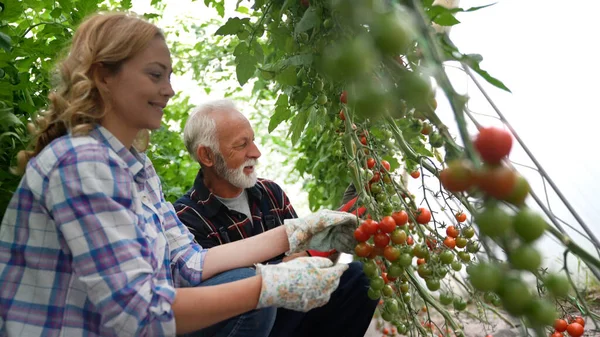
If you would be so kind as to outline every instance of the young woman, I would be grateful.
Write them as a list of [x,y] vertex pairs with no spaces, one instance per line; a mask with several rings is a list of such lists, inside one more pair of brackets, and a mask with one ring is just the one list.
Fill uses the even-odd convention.
[[[59,84],[51,93],[49,107],[39,120],[34,151],[20,154],[19,160],[24,176],[8,207],[0,228],[0,336],[169,336],[196,331],[248,312],[273,314],[273,306],[306,311],[325,304],[347,266],[335,265],[323,258],[302,258],[276,265],[256,265],[256,271],[247,267],[286,252],[293,253],[307,249],[314,235],[334,229],[350,236],[357,218],[347,213],[325,211],[287,222],[283,226],[252,238],[206,250],[193,242],[193,236],[179,221],[171,205],[164,200],[159,179],[149,160],[133,146],[140,131],[159,128],[165,106],[174,93],[170,83],[171,65],[170,53],[160,29],[130,14],[96,14],[85,21],[75,33],[69,53],[58,66]],[[232,271],[249,273],[247,279],[210,286],[211,277],[218,278]],[[257,316],[261,332],[246,332],[254,336],[268,335],[270,321]],[[325,245],[336,246],[334,237]],[[226,333],[234,335],[235,326]],[[317,247],[326,251],[333,247]]]

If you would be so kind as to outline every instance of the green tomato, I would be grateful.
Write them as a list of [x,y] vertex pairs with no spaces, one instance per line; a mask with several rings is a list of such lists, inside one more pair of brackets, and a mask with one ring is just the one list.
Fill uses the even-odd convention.
[[565,276],[556,274],[548,274],[544,280],[544,284],[548,290],[554,297],[559,298],[565,298],[568,294],[570,290],[570,284],[568,280]]
[[506,212],[499,207],[494,205],[489,205],[480,213],[475,216],[475,221],[479,227],[482,234],[489,236],[493,238],[504,236],[509,232],[512,226],[512,217]]
[[385,283],[382,277],[376,277],[371,279],[370,284],[371,288],[375,289],[373,290],[381,291],[383,288],[385,284]]
[[451,264],[451,268],[455,271],[460,271],[462,269],[462,265],[461,262],[457,261],[453,261]]
[[317,104],[322,105],[326,104],[328,100],[327,96],[324,94],[322,94],[318,96],[317,100]]
[[391,286],[386,284],[381,291],[384,296],[388,297],[392,296],[394,292],[392,287]]
[[426,282],[427,288],[431,291],[436,291],[440,289],[440,280],[436,278],[430,278],[426,280]]
[[391,298],[385,300],[384,305],[385,310],[393,314],[398,312],[399,310],[399,308],[397,300],[393,298]]
[[439,300],[441,304],[445,305],[449,305],[453,302],[453,298],[454,298],[453,294],[446,292],[442,292],[439,296]]
[[547,227],[545,220],[538,214],[532,210],[528,208],[522,208],[513,218],[514,229],[517,234],[524,242],[529,243],[534,241],[541,237]]
[[509,258],[510,262],[516,269],[525,270],[529,271],[534,272],[541,266],[542,259],[540,253],[532,245],[524,244],[511,252]]
[[372,300],[378,300],[381,296],[381,294],[379,290],[375,290],[371,288],[369,288],[367,293],[368,297]]
[[519,316],[525,313],[527,307],[530,303],[533,297],[526,283],[519,279],[514,277],[507,277],[502,281],[502,285],[500,289],[500,295],[503,306],[507,312],[514,316]]
[[496,264],[490,263],[481,263],[472,265],[467,268],[467,272],[470,277],[471,283],[475,289],[482,291],[490,291],[495,292],[500,287],[502,279],[503,273],[502,269]]

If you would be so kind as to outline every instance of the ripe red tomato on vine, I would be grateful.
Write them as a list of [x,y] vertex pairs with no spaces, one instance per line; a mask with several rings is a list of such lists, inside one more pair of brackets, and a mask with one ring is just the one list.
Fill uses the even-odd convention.
[[419,207],[416,213],[416,219],[417,223],[422,224],[426,224],[430,222],[431,220],[431,214],[429,210],[425,208],[421,207],[420,209]]
[[483,161],[490,164],[499,164],[501,160],[509,155],[512,147],[512,137],[509,131],[495,127],[488,127],[486,128],[481,128],[473,143],[474,147],[480,155]]

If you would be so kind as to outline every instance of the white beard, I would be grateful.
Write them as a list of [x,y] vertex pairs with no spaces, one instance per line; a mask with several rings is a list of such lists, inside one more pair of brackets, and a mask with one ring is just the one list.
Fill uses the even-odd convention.
[[220,154],[215,154],[215,168],[216,172],[219,176],[223,178],[233,185],[239,188],[251,188],[256,184],[257,180],[257,175],[255,170],[250,175],[244,174],[244,167],[249,166],[255,166],[259,163],[256,159],[252,159],[248,160],[241,165],[237,168],[231,169],[227,167],[224,157]]

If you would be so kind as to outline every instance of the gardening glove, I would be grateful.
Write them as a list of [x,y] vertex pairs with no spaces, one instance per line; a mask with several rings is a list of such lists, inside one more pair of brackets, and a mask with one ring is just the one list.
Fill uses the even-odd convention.
[[348,267],[347,263],[334,265],[329,259],[321,257],[300,257],[288,262],[268,265],[256,264],[256,274],[262,276],[262,286],[257,308],[272,307],[281,307],[296,311],[306,312],[310,310],[324,305],[329,301],[331,294],[338,287],[341,276]]
[[[291,254],[309,249],[324,251],[335,249],[341,252],[347,252],[351,251],[355,244],[353,234],[358,225],[357,216],[349,213],[327,210],[322,210],[304,217],[293,219],[285,219],[284,223],[290,247],[288,254]],[[315,238],[318,233],[322,233],[321,234]],[[354,242],[351,248],[351,242]]]

